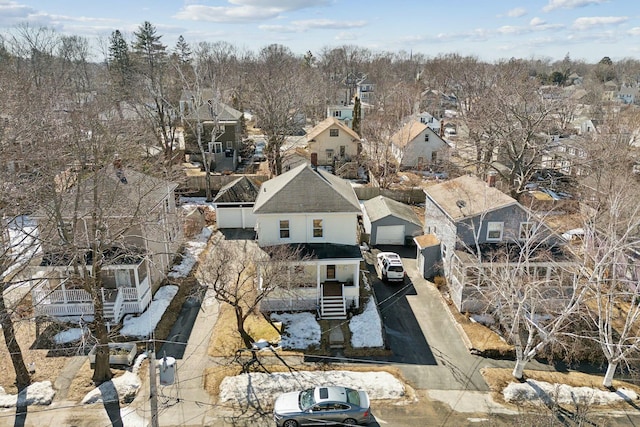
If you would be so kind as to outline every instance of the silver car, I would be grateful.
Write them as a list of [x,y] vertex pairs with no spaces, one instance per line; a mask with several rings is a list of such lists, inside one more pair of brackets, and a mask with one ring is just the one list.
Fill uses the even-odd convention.
[[298,392],[284,393],[277,398],[274,405],[274,418],[278,427],[295,427],[313,425],[326,425],[330,424],[353,425],[367,424],[371,421],[370,408],[370,401],[366,392],[339,386],[329,386],[327,387],[317,387]]

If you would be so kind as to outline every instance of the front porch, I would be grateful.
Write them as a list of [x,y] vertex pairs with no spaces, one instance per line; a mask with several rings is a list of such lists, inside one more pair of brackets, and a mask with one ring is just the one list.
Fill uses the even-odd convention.
[[[152,297],[152,293],[145,260],[137,264],[113,265],[102,268],[103,286],[99,291],[99,295],[104,305],[104,318],[113,323],[119,323],[126,314],[135,314],[142,313],[150,304]],[[77,278],[72,278],[64,271],[55,268],[43,273],[31,291],[34,309],[36,316],[57,318],[93,316],[94,312],[94,307],[91,294],[82,287]]]

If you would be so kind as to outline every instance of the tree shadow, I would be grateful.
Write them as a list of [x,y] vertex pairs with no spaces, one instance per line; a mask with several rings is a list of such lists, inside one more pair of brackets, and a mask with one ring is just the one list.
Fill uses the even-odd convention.
[[121,416],[120,407],[117,390],[114,385],[112,381],[108,381],[98,386],[101,392],[103,397],[108,396],[112,398],[103,398],[103,405],[105,409],[113,427],[124,427],[124,425]]
[[28,411],[27,394],[27,390],[26,388],[21,391],[17,394],[16,409],[14,424],[14,427],[24,427],[25,425]]

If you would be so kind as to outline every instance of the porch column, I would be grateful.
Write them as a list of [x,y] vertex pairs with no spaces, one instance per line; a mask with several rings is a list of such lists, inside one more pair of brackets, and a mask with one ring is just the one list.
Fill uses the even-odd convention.
[[65,282],[67,281],[63,281],[61,285],[63,293],[63,301],[65,305],[68,303],[67,296],[66,287]]
[[320,290],[321,281],[320,270],[320,262],[316,263],[317,283],[317,287],[316,300],[317,304],[320,304],[321,293]]
[[355,265],[353,282],[357,290],[358,288],[359,290],[359,263],[358,261]]

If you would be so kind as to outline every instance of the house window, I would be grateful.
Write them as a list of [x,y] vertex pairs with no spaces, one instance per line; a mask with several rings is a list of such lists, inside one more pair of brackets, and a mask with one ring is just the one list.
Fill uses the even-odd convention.
[[326,152],[327,160],[332,161],[334,156],[334,154],[333,150],[326,150]]
[[313,222],[313,237],[316,238],[322,238],[323,236],[323,230],[322,219],[314,219]]
[[435,163],[437,160],[437,151],[436,153],[435,151],[431,153],[431,162]]
[[502,222],[488,222],[487,227],[487,240],[489,240],[498,241],[502,239],[503,229],[504,223]]
[[281,239],[285,239],[290,238],[290,225],[289,220],[281,220],[279,221],[280,231],[280,237]]
[[342,111],[338,110],[334,112],[334,116],[337,117],[341,117],[341,112]]
[[430,141],[429,140],[429,134],[427,133],[425,133],[424,140],[426,142]]
[[339,129],[330,129],[330,137],[338,137],[339,135]]
[[436,232],[436,226],[427,226],[425,229],[425,234],[435,234]]
[[336,266],[334,265],[327,265],[326,268],[326,276],[327,280],[334,280],[336,277]]
[[227,141],[226,144],[226,148],[229,149],[233,149],[233,141]]
[[535,224],[532,222],[522,222],[521,224],[520,222],[519,239],[522,240],[527,240],[531,238],[535,230]]
[[346,146],[340,146],[339,153],[340,151],[340,157],[345,157],[346,151]]

